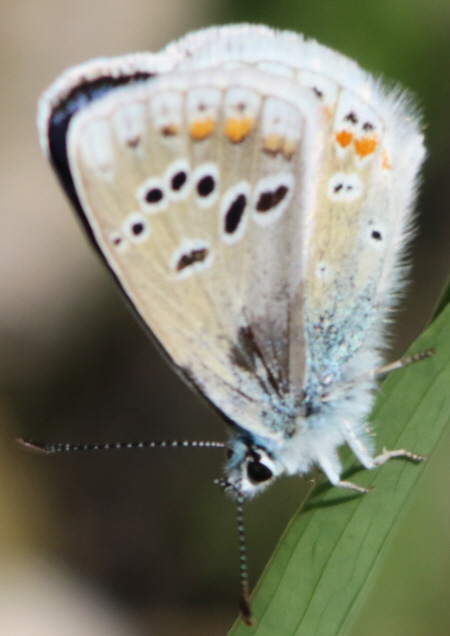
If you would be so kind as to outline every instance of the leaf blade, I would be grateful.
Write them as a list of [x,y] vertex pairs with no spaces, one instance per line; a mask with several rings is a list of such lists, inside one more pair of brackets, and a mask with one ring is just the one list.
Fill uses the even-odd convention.
[[[255,617],[255,627],[241,627],[239,620],[229,633],[234,636],[276,634],[280,636],[308,635],[321,636],[342,636],[346,633],[356,611],[366,597],[384,554],[424,468],[404,460],[392,460],[374,471],[361,471],[348,451],[343,454],[350,472],[358,471],[357,482],[377,490],[362,497],[332,488],[326,482],[316,488],[311,499],[293,518],[278,545],[256,589],[252,606]],[[437,355],[390,375],[384,384],[372,417],[376,425],[378,445],[408,449],[429,455],[438,442],[450,418],[450,398],[447,394],[450,383],[450,307],[446,308],[429,329],[420,337],[410,351],[414,352],[436,347]]]

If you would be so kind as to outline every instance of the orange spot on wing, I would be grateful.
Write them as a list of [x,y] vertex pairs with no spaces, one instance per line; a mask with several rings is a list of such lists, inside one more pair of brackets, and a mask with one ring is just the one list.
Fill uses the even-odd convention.
[[232,143],[238,143],[244,140],[252,130],[254,122],[253,118],[247,117],[240,118],[231,118],[227,120],[225,128],[225,133]]
[[353,134],[347,131],[347,130],[343,130],[336,133],[336,140],[339,145],[344,148],[348,146],[351,142],[353,138]]
[[216,122],[213,118],[209,117],[204,119],[197,119],[193,121],[190,126],[190,134],[193,139],[197,141],[203,140],[211,135],[214,131]]
[[356,153],[362,158],[363,158],[373,153],[376,149],[378,145],[378,140],[376,136],[366,136],[355,140],[354,144]]
[[271,134],[266,136],[263,140],[263,150],[268,153],[275,155],[282,150],[284,139],[281,135],[277,134]]

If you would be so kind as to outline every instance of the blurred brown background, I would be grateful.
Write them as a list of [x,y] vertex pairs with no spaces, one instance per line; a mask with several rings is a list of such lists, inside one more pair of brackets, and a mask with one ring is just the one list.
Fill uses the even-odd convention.
[[[222,473],[221,451],[179,450],[36,456],[18,451],[10,440],[19,436],[56,441],[84,442],[147,439],[225,439],[224,425],[181,382],[162,361],[123,304],[105,270],[90,249],[39,148],[34,124],[36,101],[41,91],[66,67],[99,56],[158,49],[188,31],[217,23],[252,21],[300,31],[356,59],[364,68],[397,80],[416,94],[425,119],[429,158],[425,168],[410,293],[397,323],[394,355],[400,355],[425,325],[450,269],[450,0],[380,0],[364,3],[357,0],[77,0],[0,0],[1,139],[0,152],[0,388],[0,634],[71,634],[225,634],[236,613],[238,563],[235,512],[211,481]],[[450,434],[435,458],[431,458],[424,480],[376,588],[360,632],[398,635],[447,634],[450,630],[450,510],[447,494],[450,478]],[[302,495],[301,480],[282,480],[246,510],[250,565],[254,583]]]

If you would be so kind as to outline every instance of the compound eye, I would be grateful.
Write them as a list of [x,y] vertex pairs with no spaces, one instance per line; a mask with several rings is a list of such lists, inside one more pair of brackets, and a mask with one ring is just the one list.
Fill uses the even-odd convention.
[[258,461],[250,461],[247,466],[247,471],[248,477],[252,483],[256,483],[255,484],[264,482],[272,478],[273,474],[271,470],[265,465]]

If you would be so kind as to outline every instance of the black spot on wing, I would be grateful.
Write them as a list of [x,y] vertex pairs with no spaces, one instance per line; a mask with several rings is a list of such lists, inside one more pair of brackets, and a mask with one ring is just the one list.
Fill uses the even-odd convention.
[[316,96],[320,99],[323,97],[323,92],[315,86],[313,86],[312,89]]
[[259,197],[258,201],[256,205],[256,210],[263,213],[269,211],[278,205],[285,197],[288,192],[288,187],[284,185],[281,185],[275,190],[270,191],[270,190],[262,192]]
[[356,115],[353,111],[351,111],[344,117],[344,121],[348,121],[354,124],[358,123],[358,119]]
[[381,232],[377,230],[373,230],[371,234],[372,238],[377,241],[381,241],[382,240],[382,236]]
[[163,198],[164,194],[162,190],[159,188],[155,187],[148,190],[145,195],[145,201],[150,204],[154,203],[158,203]]
[[213,175],[205,175],[198,181],[197,185],[197,189],[198,195],[202,197],[206,197],[210,195],[213,191],[215,187],[215,181]]
[[364,131],[368,132],[373,131],[375,127],[371,122],[368,121],[364,123],[362,127]]
[[247,202],[247,197],[243,194],[239,194],[229,207],[225,215],[225,232],[228,234],[233,234],[238,228],[244,213]]
[[187,180],[187,173],[184,171],[180,171],[171,177],[171,186],[172,190],[177,191],[178,191],[183,187]]
[[194,249],[182,255],[178,261],[176,267],[176,271],[180,272],[187,267],[191,266],[198,262],[203,262],[206,258],[208,254],[208,248],[197,248],[199,249]]
[[137,236],[143,233],[145,229],[145,227],[143,223],[141,222],[136,222],[131,226],[131,230],[133,234]]

